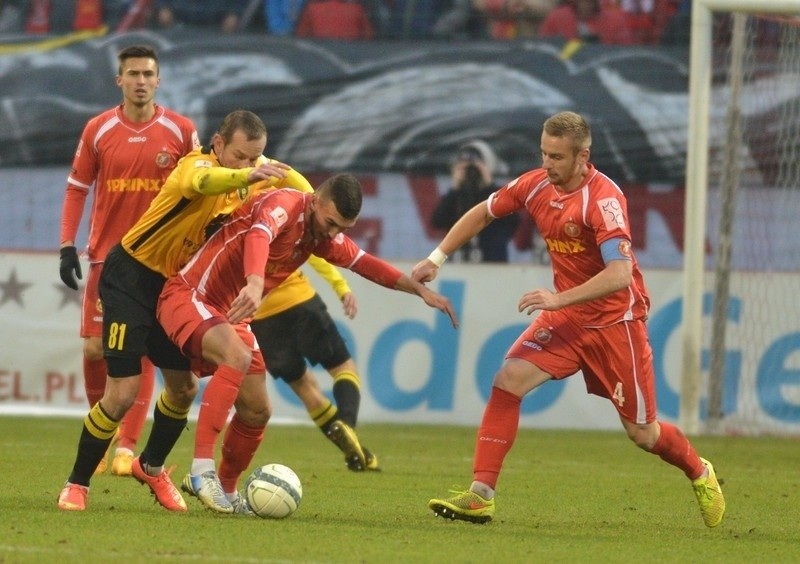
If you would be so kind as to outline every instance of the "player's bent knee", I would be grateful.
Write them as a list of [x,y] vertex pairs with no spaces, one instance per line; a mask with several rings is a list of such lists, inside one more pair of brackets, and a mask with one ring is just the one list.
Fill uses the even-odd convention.
[[206,355],[204,350],[204,357],[209,361],[217,365],[228,365],[241,372],[247,372],[252,362],[253,354],[251,350],[243,343],[240,342],[234,346],[229,346],[224,348],[217,354]]
[[656,432],[648,426],[639,426],[635,427],[630,427],[626,428],[627,433],[630,440],[633,441],[636,446],[646,451],[651,451],[658,437]]
[[252,403],[241,402],[236,404],[236,409],[239,419],[245,424],[251,427],[262,427],[266,426],[272,414],[271,405],[267,403],[254,404]]
[[180,407],[185,407],[190,406],[199,391],[199,383],[198,379],[191,371],[162,369],[162,373],[164,378],[164,387],[171,402]]

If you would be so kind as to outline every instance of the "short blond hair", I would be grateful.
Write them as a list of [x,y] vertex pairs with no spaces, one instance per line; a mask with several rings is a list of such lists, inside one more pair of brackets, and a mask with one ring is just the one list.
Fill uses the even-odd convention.
[[565,111],[556,114],[547,119],[544,123],[543,129],[546,134],[555,137],[570,137],[573,141],[575,155],[582,150],[590,148],[592,143],[590,127],[584,118],[575,112]]

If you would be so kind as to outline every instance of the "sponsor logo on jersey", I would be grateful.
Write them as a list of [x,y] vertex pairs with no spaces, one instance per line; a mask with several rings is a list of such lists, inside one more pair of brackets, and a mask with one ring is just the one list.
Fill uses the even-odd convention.
[[156,164],[159,168],[165,168],[169,166],[171,162],[171,155],[167,152],[159,152],[156,156],[155,160]]
[[134,136],[128,138],[128,142],[131,143],[143,143],[147,141],[147,137],[145,136]]
[[210,160],[199,159],[194,162],[194,167],[197,168],[209,168],[213,166],[213,164]]
[[[265,266],[265,273],[270,275],[278,273],[279,274],[285,273],[287,269],[297,268],[291,263],[294,261],[290,261],[270,259]],[[296,255],[293,255],[292,259],[296,259]]]
[[534,350],[541,351],[543,350],[543,347],[537,343],[532,341],[526,340],[525,339],[522,343],[523,346],[534,349]]
[[161,180],[157,178],[118,178],[114,179],[109,179],[106,183],[106,189],[110,192],[156,192],[160,190],[161,186]]
[[236,194],[240,201],[244,202],[247,198],[249,191],[249,187],[241,187],[237,189]]
[[577,254],[586,251],[586,248],[580,240],[575,240],[565,241],[549,238],[545,238],[546,246],[547,244],[548,251],[563,254]]
[[550,201],[549,205],[554,208],[561,209],[565,208],[564,207],[564,204],[560,202],[556,201]]

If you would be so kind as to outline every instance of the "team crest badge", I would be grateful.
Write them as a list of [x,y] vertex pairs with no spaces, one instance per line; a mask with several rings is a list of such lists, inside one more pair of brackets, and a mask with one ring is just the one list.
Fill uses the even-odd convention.
[[103,309],[101,300],[98,298],[96,301],[95,307],[97,312],[100,314],[104,313],[103,312]]
[[631,257],[631,242],[626,240],[619,241],[619,251],[622,256],[627,257]]
[[156,156],[156,165],[160,168],[165,168],[169,166],[171,161],[170,154],[166,152],[159,152]]
[[549,343],[552,338],[552,334],[548,329],[544,328],[540,328],[535,331],[534,335],[534,339],[538,342],[544,344]]
[[571,222],[567,222],[564,227],[564,231],[566,235],[572,238],[576,238],[580,235],[581,231],[580,227],[576,224]]

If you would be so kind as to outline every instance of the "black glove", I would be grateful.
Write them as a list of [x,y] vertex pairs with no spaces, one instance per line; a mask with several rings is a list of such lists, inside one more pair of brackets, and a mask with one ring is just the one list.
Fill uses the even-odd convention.
[[60,267],[59,271],[61,279],[65,285],[75,290],[78,290],[78,284],[75,275],[77,276],[77,279],[82,279],[82,273],[80,264],[75,246],[67,246],[60,249]]

